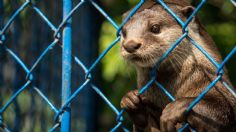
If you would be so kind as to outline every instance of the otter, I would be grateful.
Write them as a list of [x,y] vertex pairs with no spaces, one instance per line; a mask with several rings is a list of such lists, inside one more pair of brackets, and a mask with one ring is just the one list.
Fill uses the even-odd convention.
[[[176,131],[181,127],[183,123],[188,122],[192,128],[200,132],[210,131],[215,132],[224,131],[231,132],[236,131],[236,99],[225,87],[222,83],[223,80],[233,87],[228,77],[226,68],[222,78],[203,98],[192,110],[188,115],[184,113],[191,102],[217,77],[216,68],[204,55],[204,54],[193,45],[188,38],[184,38],[181,42],[160,65],[156,72],[157,77],[156,81],[160,82],[170,93],[174,95],[176,99],[174,102],[170,101],[164,93],[154,84],[143,94],[139,95],[139,91],[150,79],[150,72],[159,60],[175,41],[183,35],[182,27],[178,23],[161,5],[156,2],[150,0],[145,2],[139,10],[130,19],[122,28],[121,39],[121,54],[125,60],[135,66],[137,73],[137,89],[128,92],[121,100],[121,108],[125,109],[133,123],[133,131],[139,131],[152,132],[156,131],[169,132]],[[221,56],[214,42],[204,29],[197,16],[195,16],[188,26],[188,34],[202,47],[219,63],[222,61]],[[191,15],[195,8],[186,0],[163,0],[173,12],[174,11],[184,22]],[[129,11],[123,15],[127,16]]]

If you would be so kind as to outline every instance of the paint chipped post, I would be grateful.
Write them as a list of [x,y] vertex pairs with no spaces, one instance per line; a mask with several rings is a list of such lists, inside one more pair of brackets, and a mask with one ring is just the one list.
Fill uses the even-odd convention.
[[[62,107],[66,102],[69,97],[70,97],[71,91],[71,51],[72,33],[72,27],[71,29],[72,23],[72,19],[70,18],[66,23],[63,30],[63,36],[62,40],[63,44],[62,63]],[[70,132],[71,126],[71,109],[69,105],[65,110],[64,114],[62,115],[61,122],[61,132]],[[70,0],[63,0],[63,19],[66,19],[67,16],[70,12],[72,8],[72,1]]]

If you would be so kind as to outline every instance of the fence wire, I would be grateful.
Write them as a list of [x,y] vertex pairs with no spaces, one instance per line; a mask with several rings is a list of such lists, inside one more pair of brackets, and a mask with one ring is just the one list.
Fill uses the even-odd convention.
[[[99,87],[91,81],[93,77],[92,72],[108,52],[119,42],[121,38],[120,34],[123,27],[137,11],[143,4],[146,0],[140,0],[138,4],[133,9],[119,26],[95,1],[91,0],[82,0],[71,10],[64,17],[63,21],[57,26],[51,22],[41,10],[30,0],[26,0],[13,14],[0,30],[0,45],[20,66],[24,70],[26,79],[24,84],[20,87],[0,109],[0,127],[7,132],[11,131],[4,122],[3,115],[8,109],[9,107],[24,90],[29,90],[29,88],[33,88],[34,92],[38,94],[51,109],[55,115],[54,124],[50,130],[52,132],[59,128],[62,124],[62,117],[70,106],[73,101],[84,88],[88,85],[104,100],[109,108],[112,109],[117,116],[116,120],[117,124],[111,130],[111,132],[118,131],[116,130],[121,129],[126,132],[129,131],[123,124],[124,119],[122,115],[123,115],[124,109],[119,109],[113,105]],[[117,31],[117,37],[100,55],[91,66],[85,66],[82,60],[80,60],[77,56],[71,55],[73,61],[82,68],[85,74],[85,81],[78,87],[74,93],[72,93],[60,108],[57,108],[40,89],[34,83],[34,76],[32,73],[46,55],[56,46],[60,46],[62,39],[61,31],[64,30],[66,24],[75,13],[84,3],[89,3],[93,5],[114,27]],[[28,67],[15,52],[8,47],[5,42],[6,38],[5,35],[7,31],[16,18],[19,14],[27,8],[32,8],[42,19],[47,25],[54,33],[54,39],[41,54],[34,63],[31,67]],[[196,48],[202,52],[216,68],[217,70],[215,73],[217,76],[202,92],[188,107],[186,111],[187,113],[191,111],[196,104],[202,99],[207,92],[213,88],[216,83],[220,81],[236,98],[236,92],[225,82],[221,80],[224,73],[223,68],[228,61],[236,54],[236,45],[232,50],[220,64],[188,34],[188,26],[191,21],[196,15],[201,8],[206,2],[206,0],[202,0],[198,5],[190,17],[185,21],[181,20],[168,6],[163,0],[156,0],[156,2],[163,6],[164,9],[179,23],[183,30],[183,34],[182,35],[160,59],[152,71],[158,68],[163,60],[167,58],[170,53],[177,47],[183,39],[187,38]],[[170,100],[175,101],[175,97],[169,93],[165,87],[160,83],[156,81],[156,77],[155,73],[152,73],[151,79],[139,92],[139,94],[142,94],[153,84],[157,85]],[[190,125],[186,122],[183,127],[179,129],[180,132],[186,129]],[[230,1],[235,5],[235,0]],[[70,0],[64,0],[67,1],[72,1]]]

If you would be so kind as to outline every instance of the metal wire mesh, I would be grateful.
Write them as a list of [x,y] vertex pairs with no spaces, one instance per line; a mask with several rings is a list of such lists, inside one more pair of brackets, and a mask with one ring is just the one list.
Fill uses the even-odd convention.
[[[82,0],[72,9],[68,8],[66,13],[63,20],[59,26],[54,25],[39,8],[35,5],[29,0],[26,0],[14,13],[3,27],[0,31],[0,44],[3,48],[21,67],[25,71],[26,81],[11,97],[0,109],[0,126],[4,131],[9,131],[8,126],[4,123],[3,114],[9,107],[17,97],[19,95],[25,90],[29,90],[29,87],[33,88],[35,93],[39,95],[51,109],[55,114],[55,121],[54,126],[51,127],[50,131],[54,131],[62,125],[63,121],[62,117],[67,111],[67,109],[73,101],[78,95],[85,86],[89,85],[106,103],[114,112],[117,116],[117,125],[112,128],[111,131],[116,131],[119,129],[126,131],[128,131],[122,123],[124,119],[122,115],[125,110],[120,110],[112,104],[109,100],[97,86],[91,81],[93,76],[91,73],[107,53],[120,41],[121,37],[120,35],[122,28],[137,11],[141,7],[145,0],[141,0],[124,20],[120,25],[116,24],[114,20],[93,0]],[[77,90],[68,97],[60,108],[57,108],[44,94],[34,83],[34,76],[32,73],[41,61],[47,54],[51,50],[56,46],[61,46],[57,43],[61,43],[62,36],[64,37],[67,35],[61,35],[61,31],[66,27],[65,25],[69,22],[76,10],[78,10],[86,2],[91,4],[112,24],[117,31],[117,37],[102,53],[91,66],[87,67],[84,64],[82,60],[75,56],[69,54],[76,63],[78,65],[83,69],[86,75],[85,80],[80,86],[78,86]],[[10,26],[21,12],[28,7],[32,8],[42,19],[47,25],[54,33],[54,39],[41,54],[30,68],[26,65],[17,54],[6,45],[5,40],[6,40],[5,35]],[[204,96],[208,91],[212,89],[217,82],[219,82],[224,74],[223,68],[228,61],[236,54],[236,47],[231,51],[221,64],[215,61],[213,57],[212,57],[195,41],[189,36],[188,31],[188,26],[191,21],[201,8],[206,2],[206,0],[202,0],[198,5],[195,10],[186,21],[181,20],[168,6],[163,0],[156,0],[156,2],[163,6],[164,9],[179,23],[183,30],[183,34],[167,51],[158,62],[155,68],[153,69],[157,69],[163,60],[167,58],[168,56],[184,38],[189,39],[192,44],[206,56],[209,60],[217,69],[216,74],[217,76],[214,81],[205,88],[202,92],[187,108],[187,112],[190,112],[193,108]],[[141,89],[139,93],[142,94],[153,84],[157,85],[170,99],[170,100],[175,101],[175,97],[166,90],[163,85],[156,81],[156,74],[150,74],[152,76],[150,81]],[[236,94],[230,86],[226,82],[222,82],[227,89],[236,97]],[[179,131],[182,131],[189,126],[187,122]],[[64,6],[66,9],[68,5],[65,4]],[[64,1],[70,2],[70,0],[66,0]],[[66,57],[64,61],[68,61]],[[67,122],[71,122],[68,119]]]

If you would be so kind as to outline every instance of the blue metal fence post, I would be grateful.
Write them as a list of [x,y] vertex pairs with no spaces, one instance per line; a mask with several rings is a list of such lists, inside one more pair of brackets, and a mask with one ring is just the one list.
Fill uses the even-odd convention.
[[[72,22],[72,19],[68,20],[63,30],[63,44],[62,67],[62,105],[65,103],[70,96],[71,92],[71,54],[71,50],[72,32],[71,26]],[[70,123],[71,117],[70,112],[71,114],[71,109],[72,108],[68,107],[65,112],[62,116],[61,127],[61,132],[70,132]],[[65,19],[67,15],[68,15],[72,8],[72,1],[70,0],[63,0],[63,19]]]

